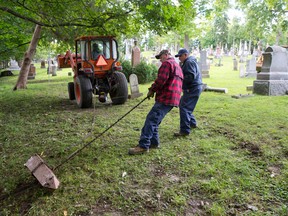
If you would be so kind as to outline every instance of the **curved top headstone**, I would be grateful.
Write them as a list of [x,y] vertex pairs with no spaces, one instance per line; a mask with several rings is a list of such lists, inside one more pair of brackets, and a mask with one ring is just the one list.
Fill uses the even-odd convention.
[[275,52],[273,53],[280,52],[285,52],[286,50],[286,49],[280,46],[279,46],[273,45],[275,46],[270,46],[266,48],[265,52]]

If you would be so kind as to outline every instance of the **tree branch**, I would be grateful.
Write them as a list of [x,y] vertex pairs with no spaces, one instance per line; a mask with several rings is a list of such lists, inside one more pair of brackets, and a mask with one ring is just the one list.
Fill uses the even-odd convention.
[[[79,24],[78,22],[68,22],[57,24],[49,24],[37,21],[37,20],[24,16],[6,7],[1,7],[0,5],[0,10],[11,14],[14,16],[41,26],[53,28],[51,27],[58,27],[71,26],[75,26],[91,28],[96,27],[103,27],[103,23],[95,22],[90,22],[94,24],[90,25],[92,24],[82,24],[88,22],[83,22],[83,19],[79,20]],[[117,14],[110,14],[108,18],[105,20],[106,22],[120,16],[121,15]],[[125,16],[133,11],[131,8],[129,11],[127,11],[123,14],[121,16]]]

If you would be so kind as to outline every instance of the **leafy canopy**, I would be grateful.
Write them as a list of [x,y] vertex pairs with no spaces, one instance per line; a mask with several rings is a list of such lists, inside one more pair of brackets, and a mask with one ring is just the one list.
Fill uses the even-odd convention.
[[[72,44],[75,37],[82,35],[128,35],[132,36],[144,30],[149,30],[157,34],[163,34],[179,25],[181,21],[181,16],[179,16],[179,9],[172,0],[160,0],[156,1],[148,0],[89,0],[85,1],[73,0],[64,0],[60,1],[56,0],[13,0],[9,1],[2,1],[0,4],[0,10],[4,11],[1,15],[1,21],[0,25],[2,30],[7,24],[9,29],[13,26],[18,33],[19,41],[15,41],[7,39],[11,36],[11,32],[1,32],[4,38],[7,43],[19,43],[26,41],[32,36],[26,32],[25,24],[29,26],[37,24],[43,27],[42,40],[51,41],[56,40]],[[187,0],[183,2],[187,5]],[[6,46],[11,47],[9,44]]]

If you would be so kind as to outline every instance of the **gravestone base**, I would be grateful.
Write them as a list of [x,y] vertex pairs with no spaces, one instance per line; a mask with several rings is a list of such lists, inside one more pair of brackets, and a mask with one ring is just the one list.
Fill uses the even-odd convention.
[[35,79],[35,75],[28,75],[27,79],[30,80]]
[[249,91],[253,91],[253,86],[246,86],[246,90]]
[[252,72],[248,71],[250,72],[246,72],[245,77],[252,78],[256,78],[257,76],[257,72],[256,71],[254,72],[255,71]]
[[280,95],[284,95],[288,94],[288,80],[255,80],[253,83],[253,93],[261,95],[276,96]]
[[202,71],[202,78],[210,78],[209,71]]
[[143,93],[134,93],[130,95],[128,95],[129,100],[130,99],[133,99],[143,96]]

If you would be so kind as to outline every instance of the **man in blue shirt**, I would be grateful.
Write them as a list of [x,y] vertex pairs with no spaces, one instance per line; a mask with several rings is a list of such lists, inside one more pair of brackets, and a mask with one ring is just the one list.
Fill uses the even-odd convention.
[[202,76],[198,66],[196,58],[192,56],[189,56],[189,53],[187,49],[180,49],[178,53],[175,57],[179,57],[180,62],[184,77],[182,88],[183,94],[181,98],[179,107],[180,113],[180,131],[174,134],[176,137],[189,135],[192,129],[197,127],[197,123],[193,112],[195,108],[199,98],[202,91]]

